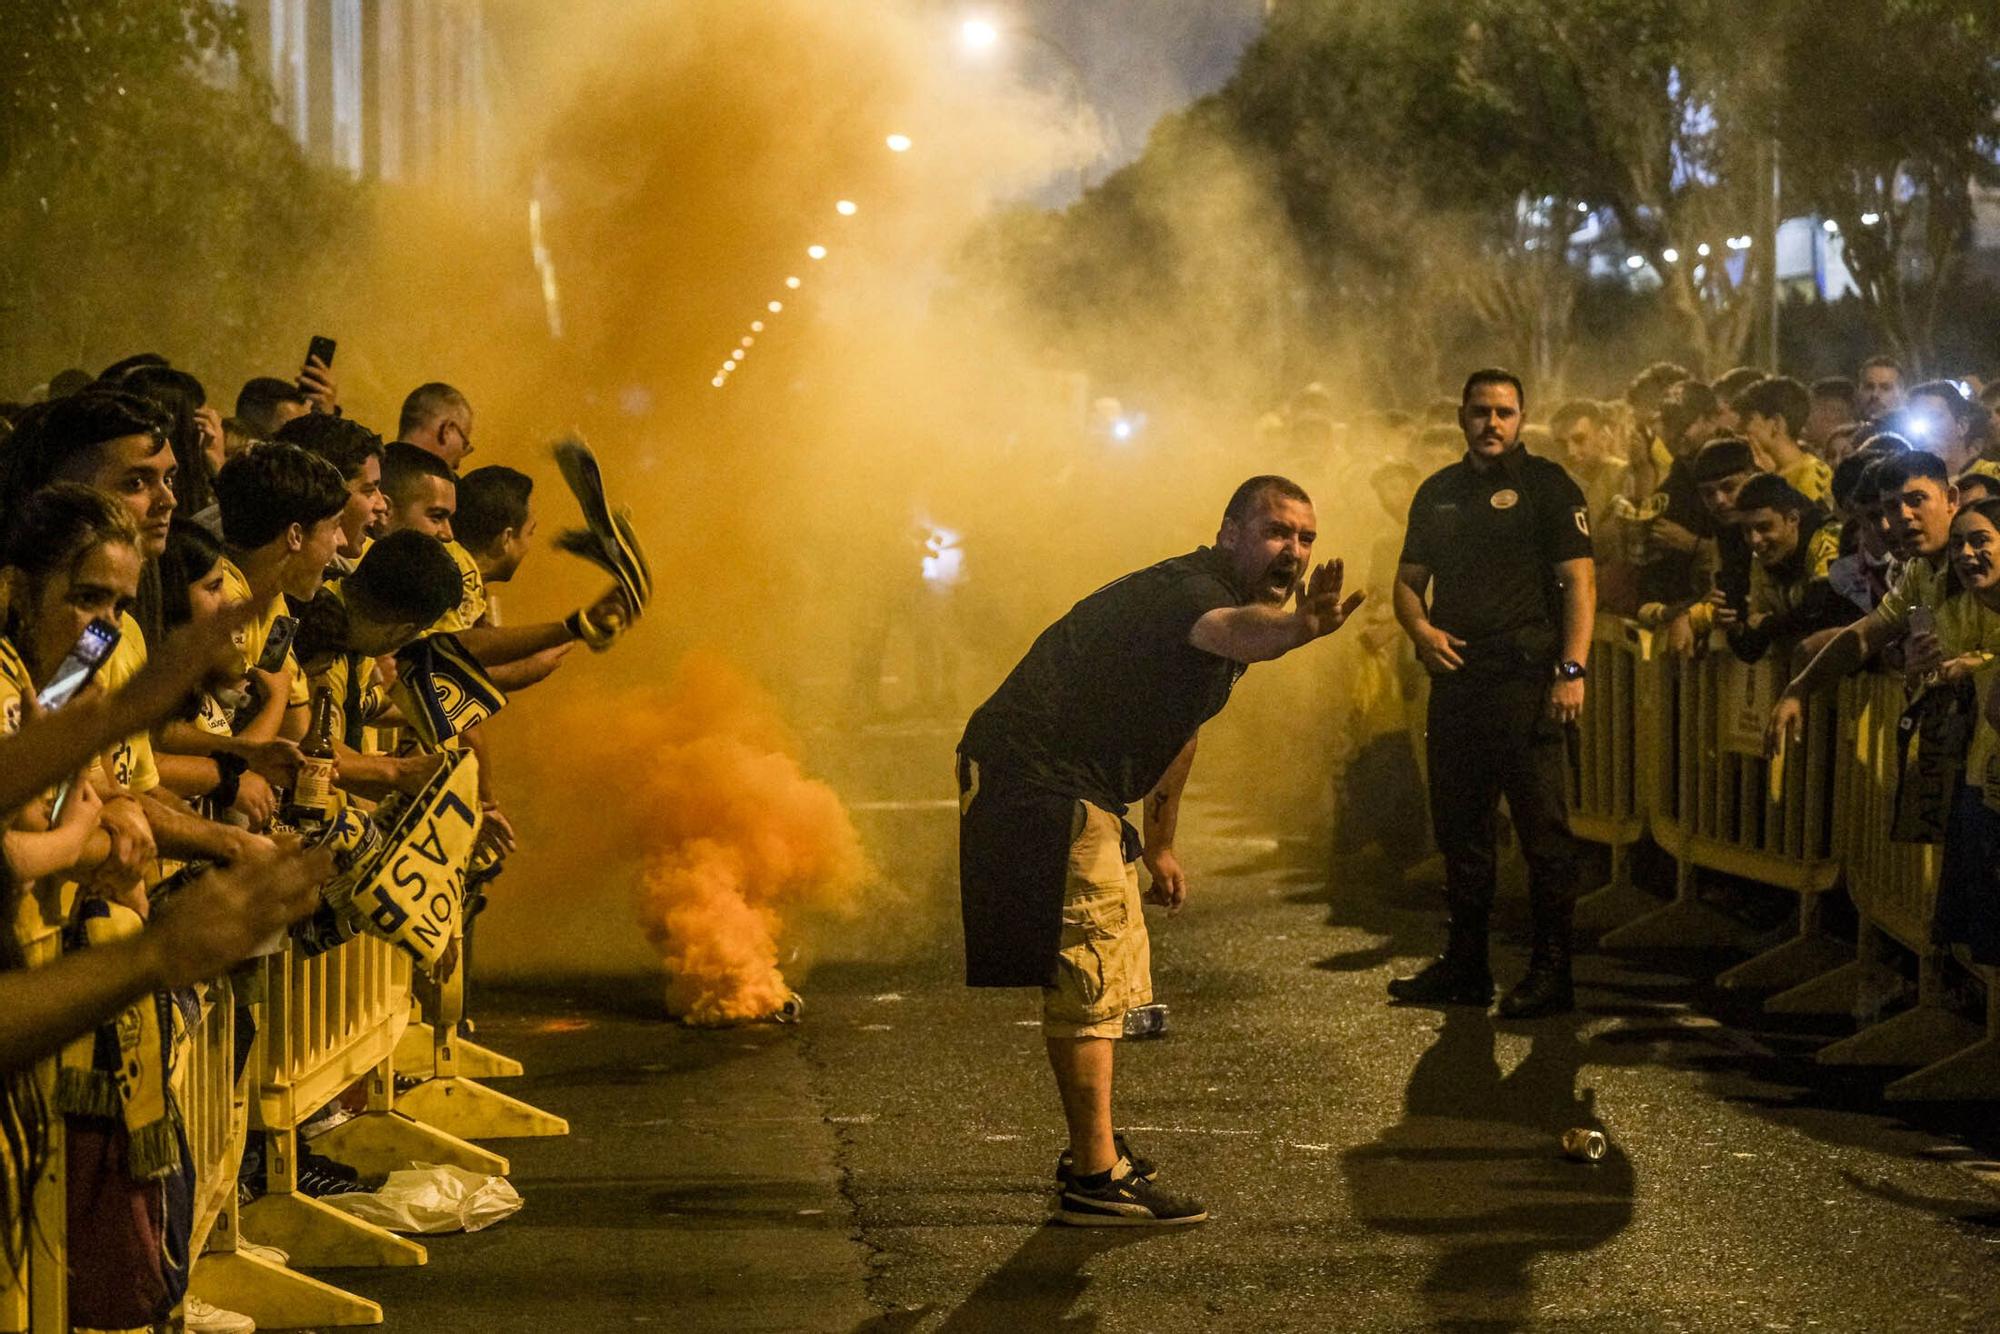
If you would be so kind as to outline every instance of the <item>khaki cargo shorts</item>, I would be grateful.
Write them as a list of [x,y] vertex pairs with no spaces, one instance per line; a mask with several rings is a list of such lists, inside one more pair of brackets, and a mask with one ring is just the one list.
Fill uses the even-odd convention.
[[1071,843],[1065,877],[1060,947],[1054,983],[1043,991],[1043,1032],[1048,1038],[1123,1037],[1125,1011],[1151,1002],[1150,943],[1143,913],[1137,864],[1124,861],[1120,819],[1088,802],[1077,801],[1072,819]]

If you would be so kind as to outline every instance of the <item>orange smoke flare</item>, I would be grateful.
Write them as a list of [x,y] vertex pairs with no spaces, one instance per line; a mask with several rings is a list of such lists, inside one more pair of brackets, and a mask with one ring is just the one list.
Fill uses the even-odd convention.
[[663,962],[668,1011],[688,1023],[703,1026],[762,1020],[774,1016],[793,994],[779,966],[782,948],[805,918],[850,908],[869,872],[858,834],[833,789],[801,772],[792,738],[769,698],[713,654],[697,653],[683,661],[665,688],[629,692],[605,703],[589,745],[600,771],[615,777],[608,790],[624,829],[642,854],[634,902],[639,923]]

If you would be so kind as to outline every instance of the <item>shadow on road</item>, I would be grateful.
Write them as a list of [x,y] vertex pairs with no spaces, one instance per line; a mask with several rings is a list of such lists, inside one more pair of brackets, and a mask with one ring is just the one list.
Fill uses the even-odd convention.
[[1419,1060],[1407,1086],[1403,1120],[1342,1158],[1358,1218],[1375,1231],[1426,1239],[1436,1252],[1422,1291],[1437,1329],[1506,1331],[1524,1326],[1533,1311],[1534,1262],[1545,1253],[1585,1251],[1601,1246],[1629,1225],[1633,1209],[1635,1171],[1615,1141],[1604,1161],[1591,1166],[1561,1157],[1558,1139],[1572,1126],[1600,1128],[1588,1089],[1579,1095],[1575,1082],[1588,1054],[1574,1015],[1532,1029],[1529,1055],[1504,1076],[1498,1064],[1494,1020],[1484,1011],[1456,1007],[1445,1012],[1437,1039]]
[[[1093,1259],[1113,1250],[1143,1242],[1171,1245],[1175,1233],[1133,1228],[1083,1229],[1047,1224],[1039,1227],[1005,1263],[986,1277],[937,1328],[937,1334],[1013,1334],[1057,1330],[1089,1334],[1099,1328],[1100,1315],[1091,1309],[1072,1313],[1089,1289],[1092,1277],[1084,1271]],[[863,1325],[855,1334],[879,1334],[911,1326],[895,1320],[920,1320],[924,1312],[912,1312]]]

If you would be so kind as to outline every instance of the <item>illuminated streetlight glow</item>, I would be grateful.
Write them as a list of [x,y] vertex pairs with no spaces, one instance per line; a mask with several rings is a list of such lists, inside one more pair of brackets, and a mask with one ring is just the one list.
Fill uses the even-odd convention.
[[751,323],[750,327],[753,333],[761,333],[764,329],[764,323],[760,320],[756,320]]
[[807,249],[808,258],[816,261],[824,259],[828,253],[825,246],[818,244],[812,244]]
[[1697,254],[1702,257],[1708,257],[1711,253],[1711,246],[1707,243],[1701,243],[1697,249]]
[[1636,254],[1628,256],[1626,263],[1628,268],[1633,270],[1637,270],[1643,267],[1645,262],[1643,256]]
[[991,50],[999,44],[1000,30],[992,21],[982,18],[969,18],[962,23],[960,29],[960,39],[963,46],[969,51],[980,53]]
[[1828,219],[1823,222],[1823,228],[1826,233],[1830,235],[1838,233],[1839,229],[1838,223],[1832,219]]
[[1873,226],[1878,224],[1880,220],[1880,213],[1872,212],[1862,213],[1860,220],[1864,226]]
[[773,300],[768,303],[767,308],[771,313],[780,313],[783,309],[783,303],[777,300]]
[[788,276],[785,280],[785,286],[790,289],[797,290],[801,285],[801,280],[795,276]]
[[1677,249],[1673,248],[1667,248],[1662,253],[1662,259],[1667,263],[1672,264],[1677,262],[1679,258],[1679,253]]
[[909,151],[912,146],[912,141],[909,136],[898,133],[888,135],[885,142],[890,151],[900,153]]
[[712,386],[719,389],[724,385],[725,381],[723,377],[719,375],[711,379]]
[[755,341],[753,336],[746,335],[741,339],[740,346],[747,348],[751,346]]
[[858,211],[858,207],[853,200],[841,199],[835,203],[836,211],[843,216],[854,216]]

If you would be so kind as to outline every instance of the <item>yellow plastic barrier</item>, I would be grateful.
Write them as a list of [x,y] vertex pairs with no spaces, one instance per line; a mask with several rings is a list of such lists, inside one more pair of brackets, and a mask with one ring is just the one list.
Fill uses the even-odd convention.
[[[313,1140],[314,1150],[372,1175],[422,1160],[504,1173],[507,1161],[413,1120],[395,1110],[391,1060],[408,1015],[413,969],[407,957],[383,939],[365,935],[311,958],[290,944],[262,964],[263,1001],[247,1099],[250,1126],[263,1134],[268,1191],[241,1210],[241,1222],[252,1238],[288,1252],[291,1263],[313,1268],[421,1265],[428,1259],[425,1247],[323,1204],[297,1190],[299,1127],[311,1115],[363,1079],[369,1088],[368,1110]],[[261,1327],[290,1328],[381,1323],[381,1308],[372,1301],[239,1251],[232,1230],[218,1229],[195,1269],[192,1287],[204,1299],[252,1317]]]
[[1603,936],[1606,946],[1678,948],[1744,944],[1749,932],[1695,897],[1695,872],[1702,867],[1791,890],[1801,897],[1799,931],[1793,940],[1755,959],[1723,980],[1737,985],[1766,984],[1793,974],[1808,975],[1824,963],[1825,942],[1818,931],[1818,896],[1838,882],[1839,865],[1833,844],[1836,711],[1831,697],[1808,701],[1802,738],[1775,761],[1762,756],[1764,727],[1778,686],[1776,662],[1744,665],[1723,649],[1693,660],[1669,659],[1654,662],[1653,725],[1634,727],[1641,771],[1653,775],[1647,824],[1656,842],[1677,860],[1676,892],[1671,902]]
[[566,1119],[476,1082],[475,1076],[520,1074],[519,1063],[459,1036],[458,1029],[466,1011],[468,956],[464,948],[463,922],[453,926],[458,935],[460,964],[442,984],[427,984],[419,988],[422,1010],[431,1022],[413,1019],[395,1056],[398,1073],[421,1080],[400,1097],[400,1106],[409,1116],[464,1140],[561,1136],[570,1133]]
[[1642,768],[1641,757],[1657,754],[1657,747],[1640,743],[1638,733],[1657,724],[1655,676],[1650,663],[1650,636],[1629,619],[1600,615],[1594,626],[1590,682],[1578,728],[1576,760],[1570,797],[1570,826],[1576,836],[1608,846],[1612,857],[1607,883],[1577,901],[1577,919],[1582,930],[1603,929],[1658,905],[1632,884],[1630,849],[1645,833],[1653,777]]
[[[1889,838],[1898,771],[1898,721],[1907,697],[1899,677],[1871,676],[1846,682],[1842,691],[1843,715],[1853,735],[1847,750],[1850,769],[1843,777],[1843,854],[1849,890],[1861,919],[1854,961],[1824,978],[1806,998],[1820,1000],[1825,1008],[1865,1017],[1907,991],[1901,976],[1882,962],[1882,944],[1891,941],[1914,953],[1918,961],[1917,1005],[1882,1022],[1874,1023],[1816,1053],[1819,1061],[1829,1064],[1929,1066],[1977,1042],[1982,1029],[1941,1005],[1941,959],[1930,940],[1941,854],[1939,846],[1894,842]],[[1801,1009],[1801,996],[1786,994],[1786,1009]]]

